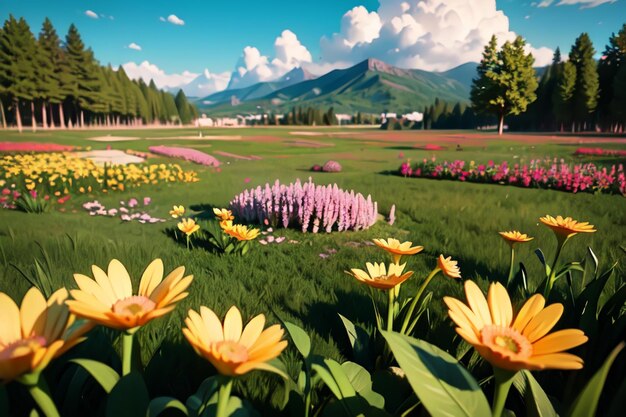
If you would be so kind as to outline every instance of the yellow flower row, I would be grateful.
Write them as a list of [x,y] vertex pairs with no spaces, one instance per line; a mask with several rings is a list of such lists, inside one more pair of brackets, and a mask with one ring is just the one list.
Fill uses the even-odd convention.
[[[155,259],[146,269],[141,277],[138,292],[133,293],[131,277],[119,260],[110,261],[107,272],[94,265],[92,269],[94,279],[81,274],[73,275],[78,288],[70,291],[72,299],[68,299],[68,291],[64,288],[57,291],[47,301],[37,288],[30,288],[19,307],[8,295],[0,292],[0,315],[3,319],[3,324],[0,328],[0,382],[5,383],[34,373],[38,375],[53,358],[57,357],[84,339],[84,334],[97,324],[132,334],[147,323],[172,311],[178,302],[188,296],[187,289],[194,279],[192,275],[185,276],[185,267],[178,267],[163,280],[164,268],[161,259]],[[278,324],[265,329],[265,315],[255,316],[244,329],[240,311],[234,306],[228,311],[223,324],[209,308],[202,306],[199,313],[190,309],[182,332],[196,352],[211,362],[221,374],[232,376],[241,375],[258,368],[266,369],[270,366],[266,362],[277,357],[287,347],[287,341],[283,340],[284,331]]]
[[194,171],[185,171],[177,164],[153,164],[101,166],[95,164],[92,160],[79,158],[68,152],[54,153],[19,155],[6,155],[0,159],[0,178],[7,180],[22,181],[27,189],[31,190],[41,186],[51,190],[62,190],[66,194],[73,190],[83,192],[90,187],[101,189],[122,190],[148,184],[157,184],[161,182],[195,182],[200,181]]

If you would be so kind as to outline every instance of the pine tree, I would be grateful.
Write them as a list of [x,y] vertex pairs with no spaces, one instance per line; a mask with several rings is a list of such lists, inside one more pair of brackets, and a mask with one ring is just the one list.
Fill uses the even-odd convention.
[[553,108],[557,123],[561,128],[559,129],[563,130],[563,125],[568,124],[572,122],[573,106],[573,100],[576,84],[576,66],[570,61],[560,64],[559,70],[557,74],[557,82],[556,87],[553,93]]
[[98,110],[94,105],[97,100],[99,92],[101,88],[99,74],[99,66],[95,60],[93,53],[91,49],[85,49],[85,46],[75,25],[71,24],[65,42],[65,49],[67,54],[69,71],[72,77],[72,81],[69,86],[70,88],[70,93],[77,108],[78,116],[77,122],[82,128],[85,123],[84,112]]
[[22,121],[20,107],[21,101],[31,101],[32,129],[36,129],[32,102],[37,80],[35,72],[36,62],[34,58],[36,54],[36,41],[26,21],[22,18],[18,20],[11,16],[5,21],[0,42],[0,75],[4,78],[0,81],[6,92],[11,98],[18,130],[22,133]]
[[626,22],[616,36],[614,32],[609,40],[609,44],[606,46],[602,56],[598,63],[599,88],[600,92],[598,103],[598,107],[600,114],[600,119],[604,128],[610,128],[612,120],[612,105],[614,89],[614,80],[620,68],[626,64]]
[[177,108],[181,123],[186,125],[190,123],[192,119],[192,115],[191,115],[189,103],[187,99],[185,94],[181,88],[176,95],[175,100],[176,108]]
[[167,123],[175,123],[180,120],[180,117],[177,110],[174,98],[169,92],[161,91],[162,100],[164,107],[164,117]]
[[610,108],[612,117],[620,127],[620,129],[615,129],[623,132],[626,127],[626,65],[621,65],[613,80],[613,92],[611,106]]
[[585,127],[590,120],[590,116],[596,109],[598,102],[599,84],[596,60],[593,57],[595,53],[592,43],[587,33],[582,33],[576,40],[570,51],[569,59],[574,65],[576,69],[576,83],[573,98],[573,114],[575,126],[579,130]]
[[[38,42],[41,51],[40,58],[47,59],[53,72],[47,76],[49,81],[46,89],[47,101],[50,107],[49,118],[50,126],[54,128],[54,116],[52,113],[52,105],[58,106],[59,122],[63,129],[65,126],[62,104],[68,94],[69,74],[66,57],[61,45],[61,41],[50,20],[47,17],[42,24],[42,29],[39,35]],[[46,111],[42,107],[42,113]]]
[[[480,114],[491,114],[496,110],[492,103],[498,93],[494,82],[493,75],[498,69],[498,62],[497,39],[495,35],[493,35],[483,51],[482,58],[477,68],[477,77],[472,80],[472,84],[470,92],[470,98],[474,111]],[[432,119],[430,121],[432,125]]]

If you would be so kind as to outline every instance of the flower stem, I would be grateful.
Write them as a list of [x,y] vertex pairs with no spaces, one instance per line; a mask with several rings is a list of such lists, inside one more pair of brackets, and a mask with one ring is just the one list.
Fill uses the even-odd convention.
[[123,335],[123,344],[122,367],[122,376],[128,375],[131,371],[132,352],[133,342],[133,334],[125,332]]
[[29,385],[28,388],[30,394],[46,417],[59,417],[60,415],[54,403],[51,398],[47,385],[43,379],[39,377],[38,383],[34,385]]
[[556,271],[557,263],[559,259],[561,252],[564,246],[568,239],[567,237],[564,238],[560,236],[556,238],[558,241],[556,254],[551,268],[549,276],[547,277],[546,286],[544,290],[544,299],[548,300],[551,291],[556,280]]
[[509,284],[510,285],[513,278],[515,252],[513,244],[511,244],[511,250],[510,267],[507,282],[507,288]]
[[422,296],[422,295],[429,283],[438,272],[441,271],[440,268],[437,267],[431,271],[431,272],[421,285],[413,299],[403,323],[400,333],[404,334],[407,329],[408,325],[419,300]]
[[228,379],[228,381],[220,386],[218,397],[218,403],[217,408],[216,417],[227,417],[227,412],[229,399],[233,381],[232,379]]
[[495,389],[492,408],[492,417],[501,417],[503,412],[507,397],[516,372],[509,371],[494,367],[495,385]]
[[188,234],[186,237],[186,243],[187,249],[189,252],[190,248],[190,237]]
[[393,287],[392,288],[388,290],[389,299],[388,302],[389,303],[388,308],[387,329],[387,331],[392,332],[393,330],[393,323],[394,303],[395,295]]

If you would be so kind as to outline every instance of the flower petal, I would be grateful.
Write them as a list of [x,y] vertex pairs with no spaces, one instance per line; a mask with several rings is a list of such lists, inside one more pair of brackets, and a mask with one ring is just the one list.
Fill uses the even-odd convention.
[[204,324],[212,341],[224,341],[224,334],[222,324],[216,314],[210,309],[206,307],[202,306],[200,309],[200,313],[203,320]]
[[45,326],[47,314],[47,303],[44,296],[39,289],[35,287],[31,287],[24,297],[20,307],[20,316],[22,333],[22,337],[27,338],[36,335],[41,335]]
[[472,281],[469,280],[465,282],[465,291],[469,306],[472,310],[482,321],[486,325],[491,325],[492,321],[488,303],[479,287]]
[[540,294],[535,294],[525,302],[523,306],[518,313],[512,326],[515,329],[521,333],[531,320],[541,311],[542,311],[545,305],[545,301],[544,297]]
[[539,366],[542,369],[548,368],[553,369],[571,370],[582,369],[583,365],[583,360],[579,357],[575,355],[567,353],[555,353],[543,355],[534,356],[526,360],[528,363]]
[[112,259],[108,266],[108,277],[112,288],[118,300],[122,300],[133,295],[131,279],[126,269],[120,261],[116,259]]
[[507,291],[501,283],[497,282],[491,284],[488,293],[488,303],[492,318],[493,324],[501,326],[509,327],[511,323],[513,314],[512,309],[511,301]]
[[580,345],[586,342],[588,338],[581,330],[575,329],[565,329],[552,333],[533,343],[533,355],[545,355],[564,351]]
[[528,324],[521,333],[532,343],[533,343],[547,334],[559,320],[564,310],[563,305],[559,303],[555,303],[550,305],[537,314]]
[[224,341],[233,341],[237,342],[240,340],[242,333],[242,319],[240,311],[233,305],[228,311],[225,316],[223,328],[224,328]]
[[7,345],[21,339],[20,311],[17,305],[9,296],[4,293],[0,292],[0,323],[3,323],[0,327],[0,345]]
[[257,340],[262,332],[265,324],[265,315],[261,314],[255,317],[248,323],[243,331],[239,341],[239,343],[246,347],[249,350]]
[[138,295],[143,296],[149,297],[154,290],[161,282],[163,278],[164,272],[164,268],[163,263],[161,259],[157,258],[151,262],[145,270],[141,278],[140,283]]

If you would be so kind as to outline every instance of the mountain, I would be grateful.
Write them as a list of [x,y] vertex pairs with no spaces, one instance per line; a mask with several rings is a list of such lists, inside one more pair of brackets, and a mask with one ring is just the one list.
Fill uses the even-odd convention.
[[209,95],[198,101],[199,107],[213,106],[225,103],[236,105],[242,102],[251,100],[260,99],[280,89],[308,80],[314,79],[316,76],[301,68],[295,68],[290,71],[275,81],[267,82],[261,82],[244,88],[236,89],[228,89]]
[[204,71],[190,82],[179,87],[166,89],[174,94],[180,89],[183,90],[187,97],[204,97],[217,91],[221,91],[227,86],[229,79],[229,73],[212,73],[205,69]]
[[477,74],[477,69],[478,63],[472,62],[468,62],[443,72],[437,73],[443,76],[457,81],[468,88],[466,89],[470,90],[472,83],[473,78],[476,78]]
[[358,111],[370,113],[380,113],[384,111],[401,112],[423,111],[424,107],[433,103],[436,97],[447,102],[467,102],[469,97],[469,88],[456,80],[434,72],[397,68],[378,60],[368,59],[346,69],[334,70],[320,77],[303,81],[279,88],[273,85],[274,90],[263,95],[257,93],[245,95],[237,93],[237,100],[208,103],[215,95],[207,97],[197,103],[199,107],[217,115],[250,112],[257,112],[259,108],[278,112],[282,112],[295,106],[309,106],[325,108],[333,106],[336,113],[353,113]]

